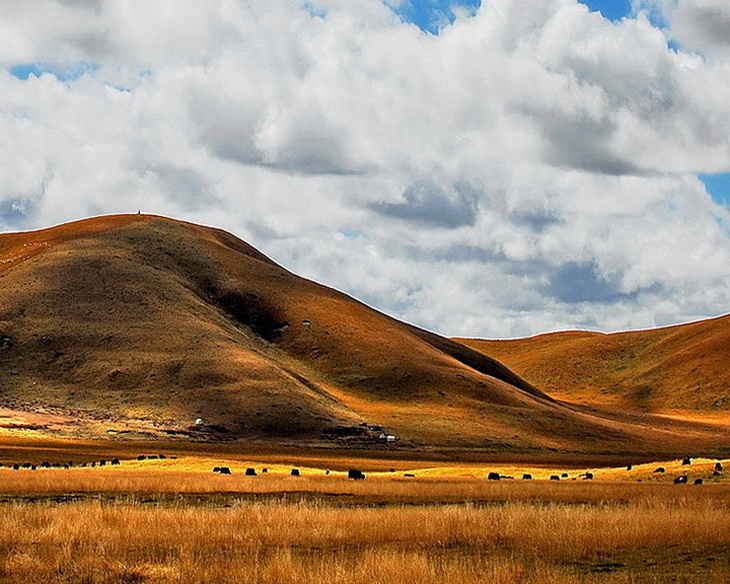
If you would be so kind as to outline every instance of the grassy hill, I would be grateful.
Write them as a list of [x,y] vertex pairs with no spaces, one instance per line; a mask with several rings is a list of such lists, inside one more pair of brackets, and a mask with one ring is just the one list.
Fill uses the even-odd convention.
[[525,378],[556,398],[584,403],[599,403],[628,409],[661,413],[704,412],[721,415],[730,411],[730,315],[719,318],[658,329],[610,334],[583,332],[553,333],[525,339],[501,341],[459,339],[463,344],[499,359]]
[[506,452],[536,452],[561,449],[579,452],[680,452],[723,448],[724,435],[715,427],[655,420],[651,422],[572,407],[556,401],[483,352],[391,319],[339,292],[297,277],[242,241],[223,231],[153,216],[127,215],[95,218],[35,232],[0,235],[0,405],[6,431],[45,432],[61,436],[299,443],[380,448],[378,426],[400,438],[393,448],[464,447]]

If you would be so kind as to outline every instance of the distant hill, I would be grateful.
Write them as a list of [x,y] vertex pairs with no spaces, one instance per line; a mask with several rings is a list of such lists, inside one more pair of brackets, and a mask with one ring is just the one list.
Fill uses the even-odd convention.
[[58,436],[259,441],[382,447],[380,433],[396,435],[392,448],[460,447],[512,452],[536,452],[559,449],[580,452],[685,452],[690,447],[716,448],[724,443],[716,428],[692,425],[664,427],[661,420],[635,425],[636,420],[560,404],[490,356],[453,341],[394,320],[341,293],[296,276],[244,242],[223,231],[154,216],[124,215],[94,218],[35,232],[0,235],[0,407],[50,420],[30,428],[4,424],[28,432],[55,432]]
[[660,413],[683,412],[730,412],[730,315],[718,318],[659,329],[608,334],[584,332],[567,332],[548,334],[525,339],[501,341],[459,339],[463,344],[499,359],[526,379],[557,399],[616,406],[620,408]]

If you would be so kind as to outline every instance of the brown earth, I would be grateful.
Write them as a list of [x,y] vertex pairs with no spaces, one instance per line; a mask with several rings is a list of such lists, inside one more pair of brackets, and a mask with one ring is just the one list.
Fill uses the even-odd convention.
[[[125,215],[90,219],[35,232],[0,235],[0,407],[46,420],[29,424],[11,422],[0,434],[90,438],[289,444],[421,451],[432,447],[473,449],[500,454],[540,456],[557,450],[577,454],[634,454],[670,457],[683,454],[723,454],[729,447],[726,431],[720,425],[598,410],[557,402],[494,359],[464,345],[391,319],[339,292],[295,276],[247,244],[223,231],[153,216]],[[374,424],[399,438],[393,445],[382,444]]]
[[546,334],[531,338],[501,341],[459,339],[464,344],[500,360],[519,374],[557,399],[587,404],[611,405],[622,409],[717,420],[730,419],[730,314],[719,318],[658,329],[607,334],[577,331]]

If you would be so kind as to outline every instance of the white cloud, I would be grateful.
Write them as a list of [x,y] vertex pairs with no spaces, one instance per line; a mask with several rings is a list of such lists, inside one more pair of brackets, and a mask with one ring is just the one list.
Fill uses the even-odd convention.
[[711,60],[718,59],[722,60],[730,57],[730,5],[724,0],[635,0],[635,8],[653,15],[666,24],[669,35],[686,49],[698,51]]
[[[391,314],[448,334],[493,336],[520,335],[567,327],[611,329],[656,325],[725,312],[730,301],[728,211],[712,203],[695,173],[730,171],[730,61],[721,40],[691,28],[710,8],[723,18],[724,4],[695,1],[663,6],[672,33],[654,28],[644,14],[612,24],[574,0],[492,0],[433,37],[405,24],[380,0],[320,0],[308,8],[294,0],[179,2],[63,2],[2,2],[4,18],[0,62],[5,71],[23,63],[98,64],[76,80],[64,81],[49,73],[23,81],[0,69],[0,228],[39,227],[92,214],[140,209],[228,228],[296,272],[347,291]],[[711,58],[667,49],[668,34],[690,47],[711,54]]]

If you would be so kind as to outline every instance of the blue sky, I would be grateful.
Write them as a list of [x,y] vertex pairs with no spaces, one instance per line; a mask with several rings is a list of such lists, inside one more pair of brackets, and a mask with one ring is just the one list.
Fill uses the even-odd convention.
[[708,193],[710,194],[715,202],[730,208],[730,173],[719,173],[717,174],[700,174],[699,177],[705,185]]
[[479,8],[482,0],[404,0],[394,10],[407,22],[415,24],[425,31],[436,34],[443,25],[453,21],[455,17],[454,10],[459,8],[473,11]]
[[623,17],[628,16],[631,12],[631,0],[579,0],[584,4],[585,4],[593,11],[601,12],[603,16],[613,21],[619,20]]
[[45,73],[49,73],[53,75],[60,81],[73,81],[79,79],[82,75],[96,71],[100,68],[99,64],[87,61],[71,61],[62,63],[40,62],[35,62],[19,64],[9,68],[9,72],[15,77],[22,80],[26,80],[32,76],[39,77]]
[[[481,5],[481,0],[404,0],[394,10],[407,22],[415,24],[425,31],[435,34],[446,24],[455,20],[454,9],[465,9],[469,11],[476,11]],[[604,16],[613,22],[631,14],[631,0],[579,0],[593,11],[601,12]],[[311,8],[311,3],[307,2],[304,7]]]

